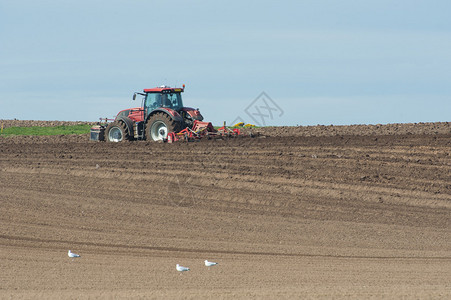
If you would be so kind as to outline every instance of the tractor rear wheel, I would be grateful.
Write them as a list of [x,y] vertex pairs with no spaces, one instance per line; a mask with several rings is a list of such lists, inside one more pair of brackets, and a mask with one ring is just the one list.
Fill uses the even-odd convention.
[[125,123],[119,121],[115,121],[115,122],[110,123],[105,130],[105,140],[108,142],[120,142],[129,141],[131,138]]
[[173,120],[169,115],[162,113],[158,113],[149,118],[146,124],[145,134],[146,136],[146,140],[155,141],[166,140],[170,132],[177,132],[181,130],[181,126],[179,122]]

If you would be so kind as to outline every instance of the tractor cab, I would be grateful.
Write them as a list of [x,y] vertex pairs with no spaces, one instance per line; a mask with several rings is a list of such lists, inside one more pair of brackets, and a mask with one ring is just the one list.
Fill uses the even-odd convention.
[[161,88],[147,89],[144,90],[145,94],[144,103],[143,107],[146,112],[146,116],[156,109],[161,108],[167,108],[175,111],[180,112],[183,107],[183,104],[181,94],[184,90],[180,88],[176,88],[160,87]]

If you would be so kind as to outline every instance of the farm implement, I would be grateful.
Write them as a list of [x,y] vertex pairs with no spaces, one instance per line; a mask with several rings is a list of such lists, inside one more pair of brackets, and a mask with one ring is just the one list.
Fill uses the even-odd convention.
[[210,139],[214,138],[233,137],[240,136],[242,135],[241,130],[237,128],[231,129],[224,126],[216,130],[210,122],[203,122],[195,120],[192,128],[187,127],[179,132],[178,133],[172,132],[168,134],[167,142],[170,143],[182,140],[191,141],[199,139],[203,137]]

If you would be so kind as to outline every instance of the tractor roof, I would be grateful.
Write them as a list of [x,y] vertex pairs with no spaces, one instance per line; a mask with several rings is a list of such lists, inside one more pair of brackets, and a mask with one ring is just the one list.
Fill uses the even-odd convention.
[[175,92],[183,92],[184,90],[184,88],[174,88],[167,86],[159,86],[161,87],[157,87],[149,89],[144,89],[144,92],[147,93],[159,93],[164,92],[168,93]]

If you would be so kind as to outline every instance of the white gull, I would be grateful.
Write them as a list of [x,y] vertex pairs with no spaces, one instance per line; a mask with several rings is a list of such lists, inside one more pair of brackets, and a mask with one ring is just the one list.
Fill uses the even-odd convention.
[[181,266],[178,264],[176,266],[177,271],[182,272],[191,270],[189,268]]
[[79,255],[71,252],[71,250],[68,251],[68,256],[71,258],[73,258],[82,257]]
[[219,263],[213,262],[211,262],[207,260],[204,261],[205,265],[205,266],[209,267],[217,265]]

